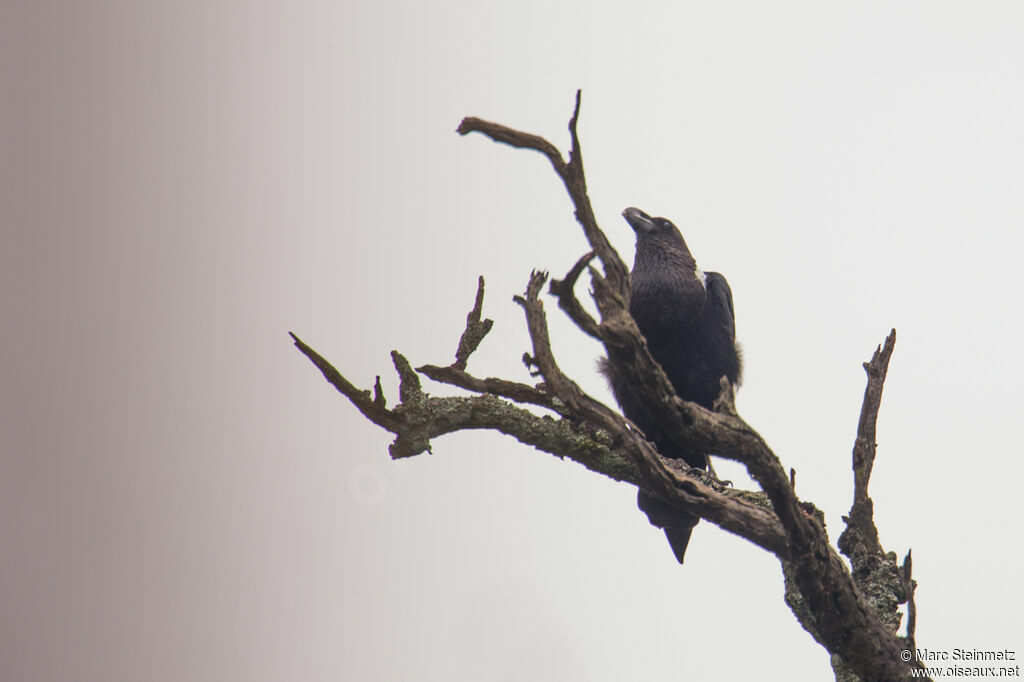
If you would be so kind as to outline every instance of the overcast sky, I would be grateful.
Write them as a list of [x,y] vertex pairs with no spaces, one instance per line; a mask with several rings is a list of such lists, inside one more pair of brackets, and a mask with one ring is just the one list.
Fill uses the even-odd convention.
[[[883,545],[901,557],[913,547],[920,646],[1024,650],[1021,582],[1020,407],[1024,225],[1024,6],[1016,2],[478,3],[226,2],[6,2],[0,13],[0,230],[0,544],[0,677],[6,680],[507,681],[830,679],[829,659],[784,606],[778,561],[706,522],[696,529],[683,568],[635,505],[635,490],[487,431],[439,438],[432,454],[392,463],[386,433],[367,423],[289,343],[291,329],[364,388],[379,374],[391,401],[398,399],[388,351],[399,348],[414,364],[451,362],[479,274],[487,279],[485,310],[495,327],[468,366],[473,373],[529,380],[519,359],[528,346],[521,310],[511,302],[535,267],[563,273],[587,248],[561,185],[543,157],[453,132],[463,115],[477,115],[543,135],[565,150],[574,91],[584,90],[579,127],[597,220],[629,262],[633,235],[618,213],[631,204],[678,224],[703,270],[721,270],[731,283],[747,369],[737,405],[797,476],[797,493],[824,509],[834,542],[852,498],[850,456],[864,383],[862,364],[893,326],[899,331],[878,425],[879,448],[871,488]],[[611,399],[594,366],[601,351],[549,307],[554,347],[562,367],[595,396]],[[749,487],[738,467],[722,464],[718,472]]]

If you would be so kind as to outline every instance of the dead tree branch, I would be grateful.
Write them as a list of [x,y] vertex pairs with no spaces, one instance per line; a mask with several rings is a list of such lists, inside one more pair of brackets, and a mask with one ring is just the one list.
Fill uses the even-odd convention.
[[[747,491],[723,490],[709,482],[703,472],[660,457],[624,417],[585,394],[553,365],[542,305],[537,297],[545,276],[535,272],[525,298],[520,297],[538,333],[539,344],[534,351],[563,393],[549,392],[547,383],[537,387],[501,379],[480,379],[453,367],[424,366],[416,370],[429,377],[480,394],[467,397],[430,397],[421,392],[418,380],[404,357],[395,350],[391,353],[402,384],[400,405],[388,410],[382,405],[372,410],[363,410],[370,392],[358,390],[321,356],[292,333],[295,346],[314,363],[337,390],[347,397],[370,421],[397,435],[389,449],[393,459],[408,457],[430,451],[430,439],[454,431],[483,428],[496,430],[545,452],[570,459],[608,477],[640,486],[641,475],[631,459],[650,461],[660,469],[657,483],[665,497],[721,526],[776,554],[784,548],[782,529],[765,502]],[[537,415],[501,398],[542,406],[564,415],[560,418]],[[566,399],[573,393],[586,405],[583,409],[571,407]]]
[[574,288],[579,276],[596,255],[596,251],[590,251],[578,260],[562,280],[552,279],[549,288],[549,293],[557,297],[559,306],[579,328],[593,338],[600,340],[600,334],[597,322],[593,318],[584,308],[575,295]]
[[[389,451],[394,459],[428,452],[433,437],[465,429],[491,428],[553,455],[569,458],[611,478],[641,486],[671,504],[745,538],[780,558],[787,584],[786,599],[805,628],[833,655],[837,679],[903,680],[913,664],[901,661],[900,653],[912,643],[915,612],[912,601],[906,641],[894,634],[899,624],[898,605],[913,595],[909,553],[902,568],[880,546],[867,487],[875,455],[875,425],[885,376],[895,340],[894,331],[866,366],[868,380],[854,452],[854,503],[839,546],[851,562],[853,573],[830,543],[821,512],[795,495],[795,480],[761,436],[737,413],[731,387],[725,379],[713,411],[680,399],[652,355],[628,311],[629,271],[596,223],[587,192],[577,128],[581,100],[578,93],[569,126],[571,147],[567,163],[556,147],[542,137],[476,118],[463,119],[458,133],[480,132],[494,141],[544,154],[560,177],[574,205],[576,218],[593,250],[575,263],[563,280],[551,281],[550,288],[560,307],[583,332],[603,342],[609,358],[628,379],[630,389],[669,435],[684,446],[741,462],[762,490],[758,492],[721,489],[702,472],[665,458],[623,416],[587,394],[560,369],[551,348],[545,311],[539,296],[548,275],[532,272],[525,294],[514,299],[524,310],[533,352],[525,358],[544,380],[536,386],[498,378],[479,379],[466,371],[468,359],[491,328],[491,320],[482,320],[484,284],[480,277],[475,301],[451,366],[422,365],[415,372],[400,353],[391,352],[400,380],[400,404],[388,410],[377,381],[374,392],[358,390],[322,357],[293,335],[296,345],[364,416],[397,436]],[[430,397],[422,391],[417,374],[472,392],[468,397]],[[574,294],[574,285],[587,268],[600,321],[588,314]],[[554,412],[542,417],[518,405],[523,403]],[[587,265],[595,256],[601,261],[601,271]]]
[[577,125],[581,101],[581,91],[577,91],[574,111],[569,124],[571,146],[569,162],[565,162],[557,148],[542,137],[518,131],[503,125],[468,116],[462,120],[457,129],[459,135],[466,135],[471,132],[480,132],[493,140],[513,147],[536,150],[545,155],[563,182],[574,205],[576,219],[580,224],[588,241],[602,263],[605,275],[612,287],[623,299],[628,300],[629,282],[629,270],[598,225],[588,197],[583,167],[582,152],[577,133]]

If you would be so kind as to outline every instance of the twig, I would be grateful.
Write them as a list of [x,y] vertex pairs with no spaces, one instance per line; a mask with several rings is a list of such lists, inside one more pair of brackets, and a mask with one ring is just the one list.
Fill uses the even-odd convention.
[[532,386],[499,378],[492,377],[481,379],[473,376],[453,366],[441,367],[430,365],[424,365],[417,368],[418,372],[437,382],[452,385],[471,391],[479,393],[488,393],[507,398],[519,403],[527,403],[542,406],[555,411],[559,411],[560,406],[546,393]]
[[489,319],[481,320],[485,284],[484,279],[481,275],[478,279],[478,286],[474,305],[467,317],[467,326],[460,339],[456,355],[456,360],[452,367],[459,370],[465,370],[469,357],[476,349],[493,326],[493,320]]
[[322,373],[329,383],[349,399],[358,410],[368,419],[374,423],[394,433],[400,422],[384,405],[383,396],[378,392],[378,399],[371,399],[369,391],[361,391],[353,385],[328,362],[293,333],[289,332],[296,346]]
[[594,319],[583,307],[574,292],[574,287],[580,275],[589,262],[595,257],[596,252],[592,250],[579,259],[562,280],[552,279],[549,286],[549,293],[557,297],[559,306],[581,330],[597,340],[601,340],[598,325]]
[[904,581],[907,598],[907,613],[906,634],[907,648],[912,651],[916,650],[915,632],[916,628],[916,604],[914,595],[916,590],[917,583],[912,577],[912,552],[908,549],[902,568],[902,576]]
[[896,338],[896,332],[893,328],[883,344],[876,349],[871,360],[863,365],[868,377],[858,427],[857,437],[853,451],[854,487],[854,503],[868,499],[868,486],[876,454],[876,427],[882,392]]

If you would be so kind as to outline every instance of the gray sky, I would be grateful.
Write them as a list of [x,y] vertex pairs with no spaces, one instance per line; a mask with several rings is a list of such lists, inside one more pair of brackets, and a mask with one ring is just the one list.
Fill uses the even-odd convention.
[[[901,555],[913,547],[921,646],[1024,650],[1021,603],[1019,408],[1024,180],[1024,8],[1018,3],[560,3],[281,3],[7,2],[0,17],[1,212],[0,505],[1,678],[15,680],[436,680],[829,679],[828,659],[783,605],[779,564],[764,552],[705,523],[696,530],[683,569],[634,504],[635,490],[487,432],[436,439],[433,455],[391,463],[387,435],[364,420],[288,342],[293,330],[364,388],[379,374],[392,400],[397,399],[388,351],[399,348],[414,364],[450,362],[480,273],[488,279],[486,310],[496,327],[469,364],[473,373],[527,380],[519,358],[528,347],[521,311],[512,302],[534,267],[561,273],[587,249],[563,190],[543,157],[453,133],[461,117],[474,114],[544,135],[564,149],[574,89],[585,92],[580,129],[596,217],[626,259],[632,259],[632,234],[618,213],[629,204],[676,221],[703,269],[724,272],[732,286],[747,369],[737,405],[797,476],[797,494],[823,508],[834,540],[851,501],[850,454],[864,382],[861,364],[894,325],[899,335],[879,419],[879,453],[871,488],[884,546]],[[593,366],[600,351],[550,309],[554,347],[564,369],[595,394],[610,399]],[[743,472],[724,464],[719,471],[743,485]]]

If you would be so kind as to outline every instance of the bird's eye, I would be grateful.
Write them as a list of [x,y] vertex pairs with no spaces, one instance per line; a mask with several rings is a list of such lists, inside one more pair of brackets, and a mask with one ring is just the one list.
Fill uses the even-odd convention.
[[671,229],[671,224],[670,222],[666,220],[662,220],[661,223],[661,227],[663,230],[667,230]]

